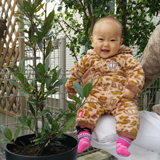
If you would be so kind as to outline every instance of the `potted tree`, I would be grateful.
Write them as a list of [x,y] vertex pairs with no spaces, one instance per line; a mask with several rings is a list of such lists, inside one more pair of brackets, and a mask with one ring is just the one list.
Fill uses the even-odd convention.
[[[34,61],[34,65],[30,66],[32,70],[32,74],[34,77],[31,81],[29,77],[25,75],[25,59],[22,60],[19,67],[16,65],[12,66],[8,66],[8,68],[13,74],[18,81],[9,80],[14,86],[19,87],[19,93],[27,98],[28,109],[31,114],[23,117],[17,115],[17,118],[21,124],[17,128],[14,135],[10,129],[3,126],[1,126],[1,130],[6,139],[0,140],[0,143],[7,143],[5,150],[7,160],[45,160],[43,159],[52,160],[50,159],[62,160],[66,159],[73,160],[77,160],[77,139],[74,138],[64,133],[72,126],[75,121],[77,114],[78,109],[85,103],[85,100],[88,96],[93,87],[92,82],[84,85],[83,89],[78,83],[74,82],[74,88],[79,95],[79,97],[74,96],[70,95],[73,99],[73,103],[68,101],[68,110],[57,109],[57,114],[53,115],[50,110],[46,109],[46,101],[47,97],[58,92],[57,87],[65,83],[68,78],[59,78],[61,70],[56,67],[51,69],[49,65],[49,56],[52,49],[52,41],[53,33],[51,32],[52,24],[54,17],[54,10],[43,20],[38,12],[43,8],[44,5],[41,0],[23,0],[23,4],[18,0],[17,0],[20,11],[17,14],[19,18],[16,20],[24,24],[24,28],[20,28],[24,33],[24,43],[30,47],[33,51]],[[37,45],[43,54],[43,62],[36,64],[36,49]],[[32,130],[33,134],[26,135],[19,137],[20,129],[27,129]],[[42,121],[42,126],[39,126],[38,120]],[[47,47],[44,46],[47,44]]]

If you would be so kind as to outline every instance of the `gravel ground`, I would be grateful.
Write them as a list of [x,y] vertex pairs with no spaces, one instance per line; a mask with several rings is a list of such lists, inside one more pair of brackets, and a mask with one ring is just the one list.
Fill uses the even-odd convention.
[[4,149],[3,151],[0,147],[0,160],[6,160],[5,155]]

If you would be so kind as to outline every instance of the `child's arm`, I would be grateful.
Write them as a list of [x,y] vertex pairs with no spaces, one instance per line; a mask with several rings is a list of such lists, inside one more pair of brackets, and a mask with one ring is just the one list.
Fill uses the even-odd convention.
[[[69,94],[77,96],[76,95],[76,91],[74,90],[73,83],[74,81],[78,83],[80,83],[79,75],[81,77],[84,73],[86,69],[85,66],[87,65],[85,65],[87,61],[87,55],[86,55],[82,57],[82,59],[77,62],[71,70],[71,72],[69,76],[69,78],[66,84],[66,92]],[[71,98],[69,95],[67,96],[70,98]]]
[[[125,87],[127,89],[131,91],[130,93],[126,93],[129,91],[124,91],[123,95],[126,97],[133,97],[133,98],[136,97],[141,93],[144,83],[145,77],[144,78],[144,74],[141,64],[130,54],[126,54],[125,61],[125,65],[124,69],[126,74],[127,80]],[[132,96],[134,95],[134,97]],[[127,95],[128,94],[130,95]]]

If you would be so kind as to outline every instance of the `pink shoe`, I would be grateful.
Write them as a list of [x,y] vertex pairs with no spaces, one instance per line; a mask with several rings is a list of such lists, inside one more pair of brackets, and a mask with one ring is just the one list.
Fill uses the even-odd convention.
[[78,146],[78,151],[76,152],[80,153],[89,148],[90,146],[90,142],[92,137],[90,133],[86,131],[83,131],[79,133],[78,136],[79,143]]
[[128,152],[128,147],[129,147],[132,141],[132,140],[128,138],[123,136],[119,136],[117,140],[116,146],[116,150],[117,154],[124,157],[128,157],[130,154],[129,150]]

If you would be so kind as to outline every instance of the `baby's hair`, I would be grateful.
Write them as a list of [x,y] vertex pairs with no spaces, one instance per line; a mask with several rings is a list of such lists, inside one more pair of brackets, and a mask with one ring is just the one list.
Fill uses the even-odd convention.
[[96,22],[93,27],[92,34],[93,35],[94,28],[96,24],[104,20],[112,20],[116,22],[118,22],[116,23],[120,26],[121,32],[122,34],[122,25],[119,20],[114,17],[110,15],[109,16],[103,17],[96,21]]

